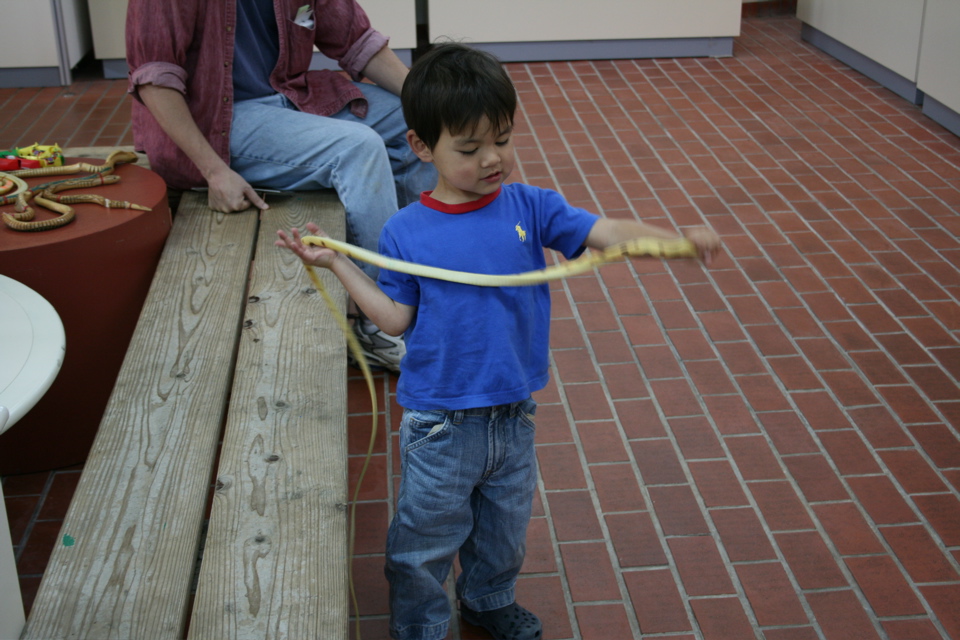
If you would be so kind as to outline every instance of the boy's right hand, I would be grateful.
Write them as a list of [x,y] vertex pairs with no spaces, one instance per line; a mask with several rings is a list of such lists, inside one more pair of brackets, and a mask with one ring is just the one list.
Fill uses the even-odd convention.
[[[306,264],[329,269],[340,254],[334,250],[314,245],[303,245],[302,237],[298,229],[292,228],[289,235],[282,230],[277,231],[279,240],[275,242],[276,246],[288,249],[296,255]],[[313,223],[307,223],[306,228],[310,235],[329,237]]]

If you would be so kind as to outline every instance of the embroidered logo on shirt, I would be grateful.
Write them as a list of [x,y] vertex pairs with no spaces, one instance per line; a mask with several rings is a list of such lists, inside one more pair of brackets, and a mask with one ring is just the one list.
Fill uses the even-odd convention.
[[518,222],[515,227],[516,232],[517,231],[519,238],[522,243],[526,241],[527,232],[521,227],[521,223]]

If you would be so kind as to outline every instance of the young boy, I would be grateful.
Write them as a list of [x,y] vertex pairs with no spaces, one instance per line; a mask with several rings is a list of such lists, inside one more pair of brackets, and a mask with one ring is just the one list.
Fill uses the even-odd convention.
[[[398,402],[404,409],[400,433],[402,476],[396,512],[387,537],[386,574],[390,584],[391,636],[399,640],[439,640],[446,636],[451,612],[443,584],[458,553],[462,570],[455,587],[462,618],[501,639],[524,640],[542,636],[538,618],[515,603],[515,583],[524,559],[526,533],[536,482],[532,394],[548,382],[549,286],[491,288],[465,285],[381,270],[378,282],[371,281],[349,258],[328,249],[302,245],[297,229],[288,235],[280,230],[278,246],[288,248],[308,264],[332,270],[364,313],[388,334],[405,333],[407,349],[397,387]],[[496,57],[456,44],[439,45],[415,63],[403,87],[402,99],[410,146],[421,160],[437,166],[438,186],[386,222],[380,238],[380,252],[398,259],[456,270],[496,274],[517,273],[545,268],[544,246],[573,259],[587,247],[600,248],[640,236],[674,239],[675,232],[632,221],[605,219],[568,205],[557,193],[520,184],[505,184],[514,168],[513,128],[517,93]],[[686,233],[707,264],[719,250],[719,237],[704,227]]]

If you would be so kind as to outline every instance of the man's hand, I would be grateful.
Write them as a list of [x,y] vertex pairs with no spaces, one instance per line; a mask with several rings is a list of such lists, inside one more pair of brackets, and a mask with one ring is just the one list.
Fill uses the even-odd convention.
[[246,181],[236,172],[225,165],[219,170],[208,177],[208,204],[211,209],[226,213],[243,211],[253,206],[261,210],[269,208],[267,204]]
[[196,166],[208,182],[208,204],[211,209],[227,213],[246,210],[252,206],[262,210],[268,208],[267,204],[240,175],[233,171],[223,159],[216,153],[197,126],[182,94],[171,88],[148,84],[139,86],[138,93],[163,130]]

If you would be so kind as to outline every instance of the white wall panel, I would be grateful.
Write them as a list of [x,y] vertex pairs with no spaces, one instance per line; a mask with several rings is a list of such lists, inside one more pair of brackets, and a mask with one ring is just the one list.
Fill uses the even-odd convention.
[[118,59],[125,58],[125,27],[127,4],[127,0],[88,0],[94,45],[94,54],[97,59]]
[[416,15],[415,0],[360,0],[361,5],[368,15],[373,27],[390,38],[389,46],[394,49],[412,49],[416,47]]
[[956,0],[927,0],[927,7],[923,33],[918,79],[918,88],[954,111],[960,113],[960,3]]
[[59,67],[58,39],[52,5],[48,0],[0,0],[0,68],[11,68]]
[[920,41],[925,0],[798,0],[797,14],[800,20],[913,82],[917,80],[917,69],[920,52]]
[[483,0],[427,0],[431,42],[442,38],[484,43],[645,39],[731,37],[739,35],[742,0]]

